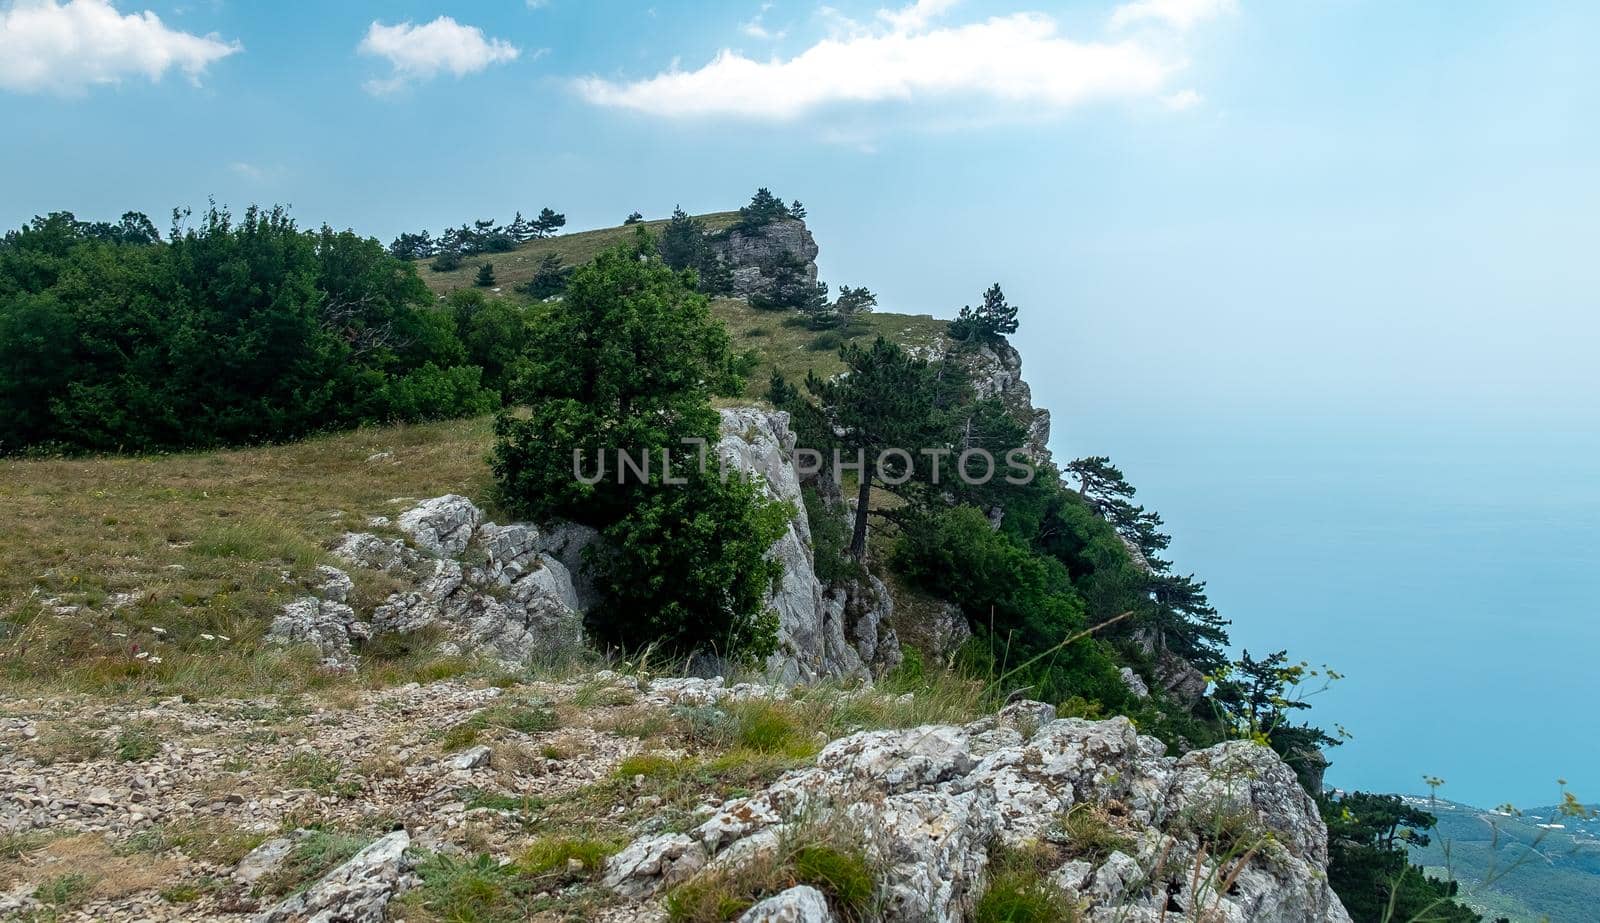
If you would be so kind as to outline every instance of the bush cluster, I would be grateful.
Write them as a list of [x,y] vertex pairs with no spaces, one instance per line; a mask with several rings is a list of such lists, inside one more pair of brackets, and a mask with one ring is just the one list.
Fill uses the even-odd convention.
[[[430,307],[433,299],[412,268],[388,255],[377,242],[348,232],[299,230],[283,209],[249,209],[238,219],[213,205],[188,229],[177,221],[167,241],[120,226],[91,225],[62,212],[40,218],[0,239],[0,453],[45,448],[76,450],[157,450],[290,439],[316,430],[387,421],[435,419],[483,412],[495,404],[446,315]],[[149,227],[142,217],[124,224]]]

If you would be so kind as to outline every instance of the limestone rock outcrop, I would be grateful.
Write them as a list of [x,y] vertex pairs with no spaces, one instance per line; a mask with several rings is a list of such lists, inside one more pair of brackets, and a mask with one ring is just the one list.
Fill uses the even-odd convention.
[[308,889],[285,900],[256,918],[256,923],[380,923],[386,918],[386,909],[390,901],[405,885],[409,865],[405,852],[410,847],[410,838],[404,830],[389,834],[368,846]]
[[[660,894],[683,861],[712,868],[754,853],[787,824],[842,822],[866,832],[864,846],[877,874],[885,921],[960,921],[986,888],[990,851],[996,846],[1046,845],[1061,863],[1051,878],[1090,923],[1200,918],[1239,923],[1346,923],[1350,919],[1328,885],[1326,831],[1315,804],[1287,765],[1268,748],[1237,741],[1171,758],[1157,739],[1139,736],[1126,717],[1097,722],[1057,718],[1050,705],[1020,701],[995,716],[963,726],[938,725],[860,733],[829,743],[812,767],[791,772],[760,792],[724,803],[692,832],[638,841],[609,864],[606,884],[635,898]],[[1068,818],[1089,811],[1100,832],[1089,842]]]
[[707,239],[718,256],[729,267],[732,279],[732,294],[743,298],[766,293],[772,285],[776,271],[787,260],[797,261],[802,275],[808,284],[816,283],[818,272],[815,262],[819,249],[811,233],[802,220],[790,218],[774,221],[755,231],[730,230],[724,234],[712,235]]
[[899,644],[890,625],[893,601],[886,587],[871,575],[841,586],[825,586],[815,572],[812,536],[795,464],[796,441],[787,413],[754,407],[721,409],[719,455],[727,465],[756,480],[768,497],[790,505],[790,524],[769,554],[783,565],[783,575],[768,599],[779,619],[779,647],[768,665],[777,680],[790,683],[813,680],[820,677],[870,677],[900,662]]
[[411,634],[434,626],[442,629],[452,649],[481,651],[515,662],[576,649],[583,640],[581,614],[593,602],[594,588],[585,580],[575,580],[565,561],[580,562],[582,551],[594,538],[594,531],[566,524],[546,531],[527,524],[498,525],[487,521],[482,511],[465,496],[449,495],[424,500],[400,515],[395,524],[411,540],[385,539],[370,533],[346,533],[332,553],[353,568],[373,570],[408,581],[409,588],[392,594],[371,612],[370,623],[360,619],[349,601],[354,582],[341,570],[322,568],[323,583],[316,595],[301,597],[284,607],[267,636],[281,644],[314,644],[330,666],[349,666],[359,644],[377,633]]

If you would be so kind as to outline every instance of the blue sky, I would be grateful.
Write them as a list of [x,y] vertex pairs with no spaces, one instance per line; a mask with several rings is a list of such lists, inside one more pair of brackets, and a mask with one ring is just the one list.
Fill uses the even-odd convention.
[[163,219],[174,204],[288,202],[303,223],[351,226],[376,236],[555,206],[578,228],[614,224],[625,214],[728,209],[761,184],[808,204],[827,281],[871,286],[887,309],[948,315],[997,279],[1022,310],[1021,346],[1038,401],[1055,410],[1057,453],[1113,455],[1176,532],[1178,564],[1208,578],[1241,643],[1331,663],[1351,676],[1317,705],[1358,737],[1334,755],[1336,784],[1414,790],[1424,771],[1451,780],[1444,794],[1479,803],[1551,801],[1557,774],[1600,793],[1592,713],[1600,541],[1600,311],[1600,64],[1593,52],[1600,8],[1588,3],[1199,0],[927,0],[908,6],[845,2],[626,3],[604,0],[276,3],[0,2],[0,222],[10,226],[50,209],[108,218],[133,208]]

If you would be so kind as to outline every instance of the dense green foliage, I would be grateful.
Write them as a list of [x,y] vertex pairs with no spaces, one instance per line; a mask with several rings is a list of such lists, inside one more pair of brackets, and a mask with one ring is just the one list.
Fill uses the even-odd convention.
[[794,511],[765,497],[757,487],[738,477],[723,479],[717,469],[688,475],[686,485],[654,485],[628,514],[604,530],[603,551],[596,562],[597,582],[608,594],[602,611],[590,615],[590,629],[602,640],[628,648],[651,642],[668,651],[683,653],[705,648],[725,655],[762,659],[774,652],[777,638],[777,614],[763,607],[765,596],[782,574],[782,565],[766,556],[773,543],[782,536]]
[[982,302],[978,307],[964,306],[950,328],[951,336],[957,339],[970,341],[991,340],[1014,333],[1018,330],[1017,308],[1008,304],[999,284],[995,284],[985,291]]
[[718,294],[727,292],[732,286],[731,271],[718,255],[707,236],[706,228],[699,219],[688,215],[680,207],[674,209],[668,224],[662,232],[658,245],[658,252],[663,262],[670,268],[677,270],[694,270],[697,274],[697,287],[704,294]]
[[699,450],[717,441],[718,416],[709,403],[712,395],[739,393],[745,361],[732,353],[726,331],[711,315],[705,297],[693,291],[694,275],[646,257],[656,251],[656,242],[641,231],[634,243],[615,248],[575,271],[564,298],[538,307],[510,394],[514,407],[499,414],[492,464],[506,506],[535,520],[558,516],[600,527],[605,537],[604,550],[593,564],[609,599],[588,617],[593,635],[626,648],[654,644],[679,654],[707,647],[726,656],[766,657],[776,643],[776,622],[762,607],[779,567],[765,556],[794,512],[765,499],[753,486],[711,464],[701,466]]
[[163,243],[143,216],[129,215],[118,225],[86,224],[63,212],[40,218],[0,239],[0,452],[43,446],[96,450],[147,450],[286,439],[316,430],[367,422],[432,419],[486,411],[495,401],[481,386],[448,317],[430,307],[433,299],[411,268],[387,254],[376,241],[325,228],[303,233],[282,209],[250,209],[237,221],[225,210],[211,207],[187,230],[178,225]]
[[1410,806],[1398,796],[1355,793],[1318,800],[1329,831],[1330,866],[1328,879],[1355,923],[1385,923],[1418,920],[1440,921],[1444,923],[1478,923],[1480,916],[1450,899],[1457,895],[1457,884],[1428,876],[1408,859],[1406,844],[1426,845],[1437,819],[1432,814]]
[[[633,476],[618,484],[617,452],[636,460],[652,459],[654,477],[660,477],[662,451],[691,456],[693,439],[715,444],[718,419],[708,400],[714,394],[737,394],[742,386],[743,361],[732,353],[727,332],[711,315],[705,298],[692,290],[692,276],[640,257],[655,246],[644,232],[633,244],[615,248],[575,271],[564,299],[535,308],[523,371],[511,393],[512,402],[527,409],[525,413],[504,412],[498,420],[492,465],[508,507],[535,520],[556,516],[609,526],[637,501],[642,479]],[[588,485],[573,475],[579,459],[588,474],[604,463],[610,476]]]
[[780,198],[771,193],[768,188],[762,187],[753,195],[750,203],[740,208],[738,221],[733,225],[733,229],[747,233],[760,233],[766,226],[778,221],[793,218],[804,218],[806,213],[802,204],[797,200],[787,206]]

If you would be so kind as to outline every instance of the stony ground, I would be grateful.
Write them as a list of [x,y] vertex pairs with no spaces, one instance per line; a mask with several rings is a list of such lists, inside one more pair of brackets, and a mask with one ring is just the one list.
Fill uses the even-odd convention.
[[1021,700],[999,707],[968,679],[919,680],[916,694],[892,686],[830,685],[791,688],[601,671],[564,678],[453,679],[367,691],[350,687],[267,699],[111,701],[57,696],[10,699],[0,712],[0,920],[196,920],[311,921],[656,921],[761,923],[881,919],[895,923],[1080,919],[1088,923],[1328,923],[1349,920],[1327,886],[1325,828],[1293,772],[1270,750],[1240,740],[1174,757],[1122,717],[1099,721],[1060,716],[1054,706]]
[[[527,805],[547,803],[605,780],[645,744],[626,720],[641,707],[621,696],[575,705],[593,690],[592,683],[535,683],[507,688],[450,681],[378,691],[191,703],[178,698],[134,704],[56,697],[9,700],[0,711],[0,916],[108,920],[241,920],[386,830],[407,828],[415,849],[449,855],[513,856],[530,837]],[[330,856],[310,856],[299,873],[248,884],[235,865],[261,842],[296,831],[313,831]]]

